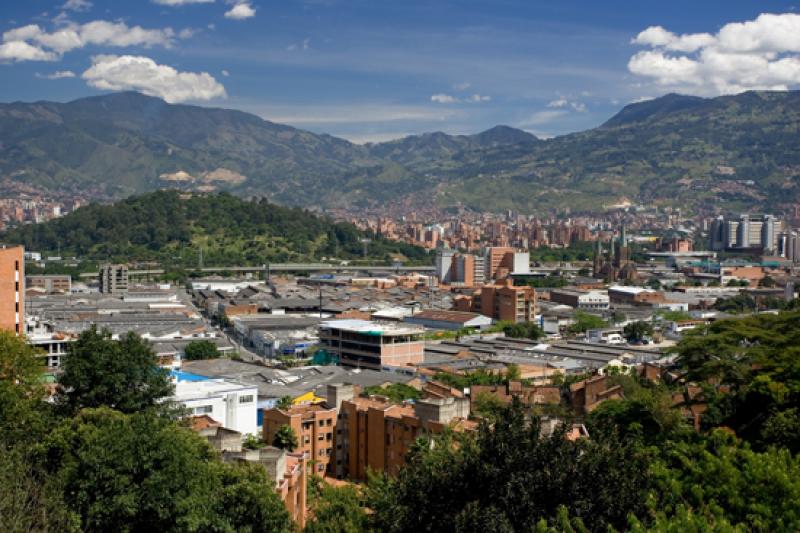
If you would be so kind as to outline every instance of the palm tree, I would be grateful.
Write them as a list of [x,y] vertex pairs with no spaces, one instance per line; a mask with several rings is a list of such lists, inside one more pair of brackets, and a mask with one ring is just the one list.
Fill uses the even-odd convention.
[[298,445],[298,439],[296,434],[292,428],[288,425],[284,424],[278,429],[273,438],[272,445],[278,448],[286,450],[290,452],[294,451]]

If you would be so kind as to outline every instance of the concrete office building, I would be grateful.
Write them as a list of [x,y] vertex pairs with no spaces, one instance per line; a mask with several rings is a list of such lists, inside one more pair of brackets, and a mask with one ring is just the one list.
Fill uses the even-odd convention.
[[71,276],[67,275],[34,275],[32,276],[26,276],[26,290],[36,289],[46,293],[69,293],[72,287]]
[[18,335],[24,333],[25,294],[24,289],[24,248],[20,246],[7,247],[0,244],[0,329],[11,331]]
[[324,321],[319,326],[319,337],[320,347],[329,353],[338,356],[341,364],[347,366],[380,370],[384,367],[399,367],[421,363],[423,359],[424,343],[422,336],[424,329],[417,326],[402,326],[355,319]]
[[719,217],[713,221],[709,230],[709,248],[716,251],[759,250],[766,254],[773,254],[778,249],[778,237],[781,224],[773,215],[740,214],[738,218],[731,218]]
[[568,289],[552,289],[550,292],[550,300],[553,302],[568,305],[574,308],[584,310],[605,310],[609,309],[609,297],[607,291],[583,291]]
[[114,265],[108,264],[101,267],[99,278],[99,289],[101,293],[114,294],[122,293],[128,291],[128,269],[127,265]]

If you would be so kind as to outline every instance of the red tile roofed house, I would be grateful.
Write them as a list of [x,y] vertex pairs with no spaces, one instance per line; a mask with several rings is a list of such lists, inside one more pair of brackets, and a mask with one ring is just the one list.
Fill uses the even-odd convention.
[[618,399],[623,398],[623,390],[619,385],[608,387],[608,377],[604,375],[589,378],[573,384],[570,387],[570,395],[573,408],[576,413],[584,414],[588,414],[604,401],[610,399]]
[[480,394],[491,394],[497,397],[506,403],[510,403],[515,396],[525,405],[558,404],[561,400],[561,391],[560,387],[550,386],[527,386],[518,381],[512,381],[505,385],[473,385],[470,389],[470,398],[473,403]]

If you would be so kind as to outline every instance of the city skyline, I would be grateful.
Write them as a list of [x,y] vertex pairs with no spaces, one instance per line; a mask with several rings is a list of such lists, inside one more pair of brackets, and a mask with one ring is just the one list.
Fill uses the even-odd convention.
[[800,17],[791,2],[726,3],[723,11],[712,4],[656,7],[617,2],[598,5],[570,1],[554,7],[515,2],[487,5],[474,2],[411,2],[392,6],[330,1],[301,1],[275,5],[257,1],[161,0],[121,5],[104,1],[71,0],[64,2],[9,3],[1,7],[3,37],[0,46],[0,100],[66,100],[117,90],[136,90],[172,101],[245,110],[269,120],[360,142],[385,140],[423,132],[474,133],[500,123],[520,128],[545,138],[599,125],[628,103],[673,92],[710,96],[751,89],[794,89],[800,80],[799,42]]

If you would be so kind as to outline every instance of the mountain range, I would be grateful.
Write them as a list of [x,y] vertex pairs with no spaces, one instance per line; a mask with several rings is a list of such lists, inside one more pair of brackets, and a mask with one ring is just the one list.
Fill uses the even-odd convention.
[[622,203],[641,203],[712,211],[724,209],[790,208],[800,199],[800,92],[751,92],[709,99],[672,94],[645,102],[630,104],[598,128],[544,140],[518,129],[501,125],[476,135],[449,135],[438,131],[382,143],[359,145],[328,135],[322,135],[267,121],[242,111],[169,104],[159,99],[129,92],[85,98],[66,103],[45,102],[0,104],[0,191],[21,183],[54,194],[89,196],[98,199],[111,199],[163,188],[204,191],[227,191],[246,197],[261,196],[283,204],[333,208],[369,206],[399,200],[463,206],[482,211],[513,209],[528,212],[569,208],[574,211],[593,211]]

